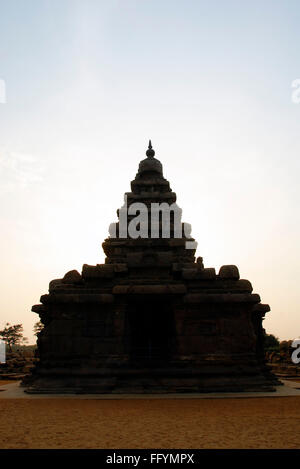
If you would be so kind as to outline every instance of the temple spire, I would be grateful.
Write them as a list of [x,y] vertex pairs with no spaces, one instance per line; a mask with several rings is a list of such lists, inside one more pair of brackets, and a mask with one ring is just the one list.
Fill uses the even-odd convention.
[[148,150],[146,152],[147,157],[149,158],[153,158],[155,154],[155,151],[153,150],[151,140],[149,140]]

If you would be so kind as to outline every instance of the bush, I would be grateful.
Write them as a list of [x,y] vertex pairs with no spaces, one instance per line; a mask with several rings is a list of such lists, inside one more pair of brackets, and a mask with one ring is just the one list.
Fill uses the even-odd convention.
[[279,352],[280,350],[280,344],[279,339],[272,334],[265,334],[264,337],[264,346],[265,352]]

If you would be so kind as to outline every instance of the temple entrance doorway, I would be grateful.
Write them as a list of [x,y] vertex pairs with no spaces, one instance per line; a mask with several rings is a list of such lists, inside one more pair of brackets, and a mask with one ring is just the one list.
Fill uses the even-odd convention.
[[146,300],[142,303],[130,304],[128,311],[129,339],[130,343],[130,358],[132,362],[147,362],[148,365],[152,363],[163,362],[167,362],[170,358],[175,339],[175,330],[174,317],[171,305],[166,302],[158,301],[148,301]]

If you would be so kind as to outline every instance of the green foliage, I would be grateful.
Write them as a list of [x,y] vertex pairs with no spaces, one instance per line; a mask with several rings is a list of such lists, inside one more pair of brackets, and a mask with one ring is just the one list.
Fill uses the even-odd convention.
[[22,324],[10,325],[10,323],[6,323],[6,327],[1,331],[0,332],[0,338],[7,344],[8,348],[11,352],[13,346],[18,345],[20,344],[28,341],[28,339],[23,336],[23,326]]
[[279,352],[280,348],[280,343],[278,338],[271,334],[265,334],[264,337],[264,348],[266,352],[273,352],[271,351]]

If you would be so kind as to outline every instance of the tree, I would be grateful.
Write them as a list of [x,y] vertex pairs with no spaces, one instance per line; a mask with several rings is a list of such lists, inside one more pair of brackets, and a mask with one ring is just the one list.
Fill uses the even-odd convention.
[[22,324],[10,325],[10,323],[6,323],[6,327],[1,331],[0,332],[0,338],[8,345],[9,351],[12,351],[12,346],[21,344],[22,342],[26,342],[28,339],[23,336],[23,326]]
[[271,352],[276,351],[274,352],[279,352],[280,344],[279,339],[273,335],[271,334],[265,334],[264,337],[264,348],[266,352]]
[[43,325],[41,321],[39,321],[35,323],[33,329],[35,337],[36,335],[37,337],[39,333],[40,333],[44,326]]

